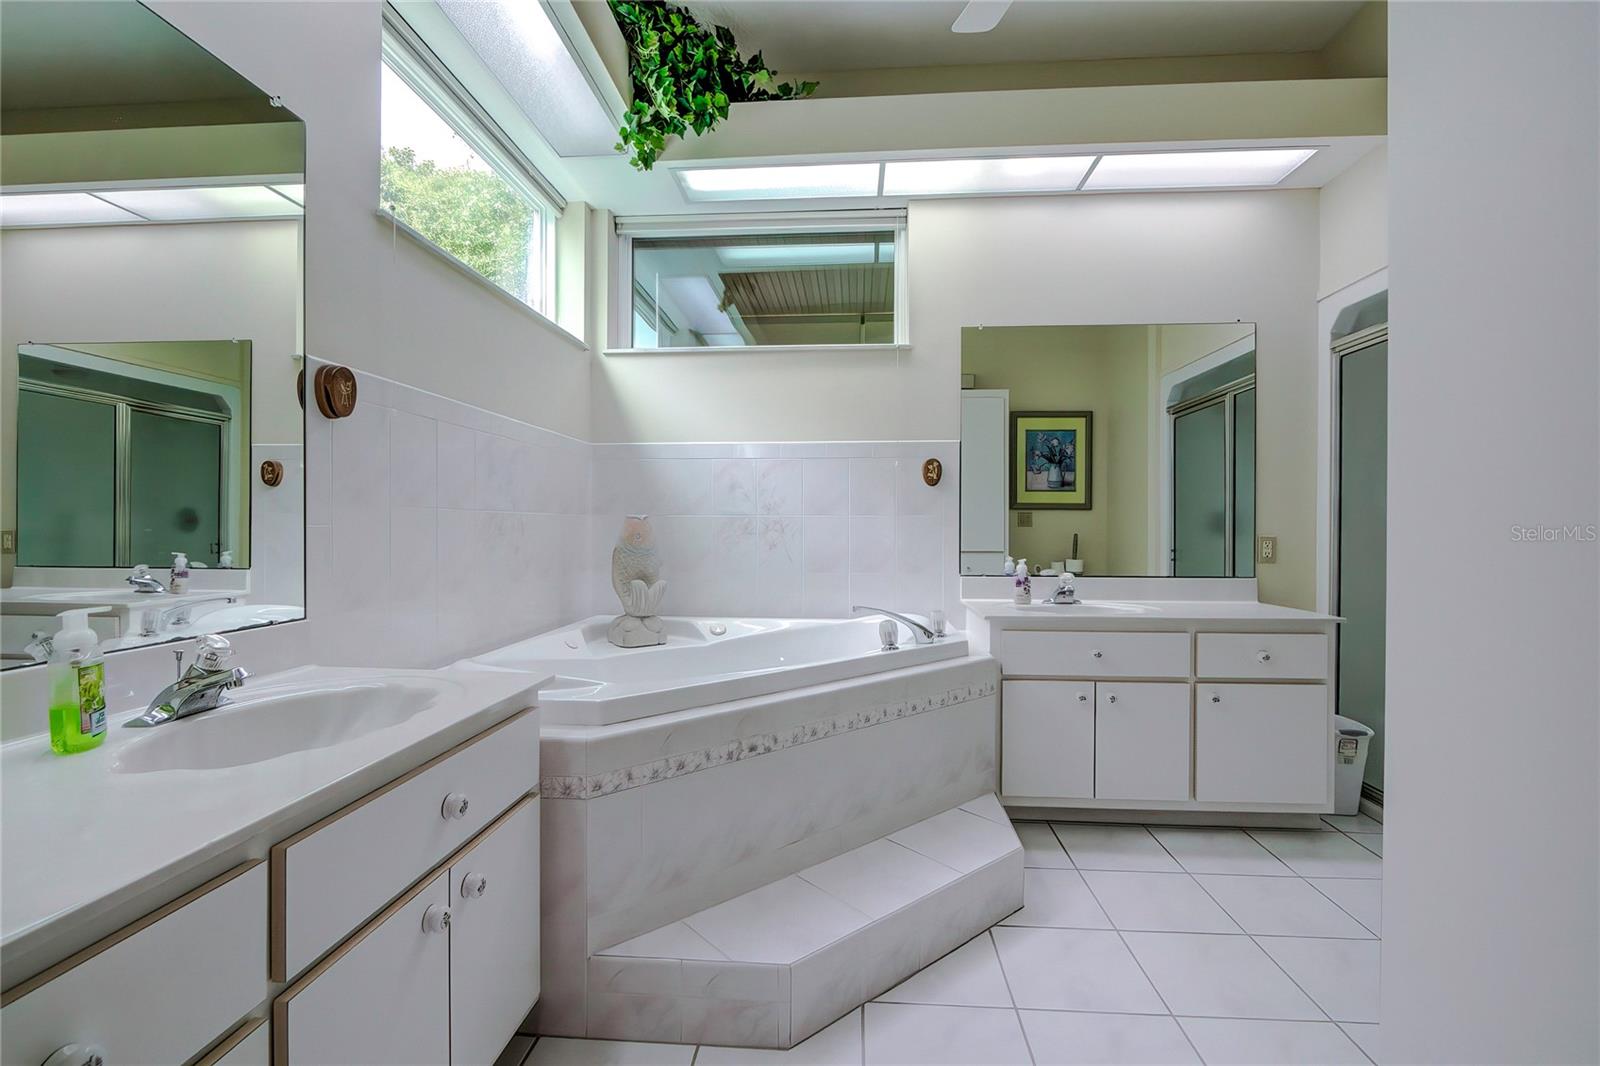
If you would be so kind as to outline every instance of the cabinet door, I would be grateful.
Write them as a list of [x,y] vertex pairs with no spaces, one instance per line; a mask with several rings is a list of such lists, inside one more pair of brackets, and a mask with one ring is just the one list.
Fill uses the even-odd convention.
[[1155,800],[1187,800],[1190,796],[1190,692],[1188,684],[1174,683],[1099,682],[1096,687],[1095,720],[1095,797],[1102,799]]
[[453,1066],[491,1066],[538,998],[540,985],[539,800],[531,795],[513,808],[449,869],[450,885],[453,899],[450,944],[450,1061]]
[[274,1003],[273,1033],[274,1061],[278,1066],[393,1066],[397,1064],[441,1064],[449,1062],[450,962],[449,924],[425,923],[429,907],[448,908],[450,898],[448,874],[441,872],[392,904],[283,993]]
[[1085,798],[1094,796],[1095,746],[1094,684],[1086,682],[1051,681],[1004,681],[1002,697],[1002,794],[1019,797]]
[[1197,687],[1196,734],[1196,798],[1205,801],[1288,804],[1323,804],[1329,802],[1332,732],[1326,685],[1202,684]]

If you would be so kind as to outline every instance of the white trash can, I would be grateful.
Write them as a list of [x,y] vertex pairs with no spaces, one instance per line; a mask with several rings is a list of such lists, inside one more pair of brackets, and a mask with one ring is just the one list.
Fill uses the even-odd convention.
[[1335,815],[1355,815],[1359,813],[1359,802],[1370,740],[1374,733],[1371,728],[1350,718],[1335,715]]

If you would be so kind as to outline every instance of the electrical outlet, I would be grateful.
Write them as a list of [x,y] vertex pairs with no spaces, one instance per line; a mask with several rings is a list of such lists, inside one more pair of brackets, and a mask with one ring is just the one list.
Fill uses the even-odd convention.
[[0,530],[0,554],[16,554],[16,532],[13,530]]
[[1019,528],[1033,527],[1033,512],[1029,511],[1016,511],[1016,523]]
[[1258,541],[1258,549],[1257,558],[1259,563],[1266,564],[1275,563],[1277,556],[1277,538],[1273,536],[1259,536]]

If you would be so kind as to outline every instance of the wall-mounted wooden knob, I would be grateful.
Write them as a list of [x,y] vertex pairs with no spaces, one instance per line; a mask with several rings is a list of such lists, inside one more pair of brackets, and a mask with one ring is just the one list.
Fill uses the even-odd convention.
[[942,478],[942,462],[935,458],[928,458],[922,466],[922,475],[925,483],[931,487],[939,484]]
[[313,389],[319,410],[326,418],[333,419],[348,417],[355,408],[357,400],[357,382],[354,372],[347,367],[330,365],[320,367],[316,370]]
[[284,475],[284,469],[281,462],[268,459],[261,463],[259,472],[262,483],[268,487],[276,487],[282,483]]

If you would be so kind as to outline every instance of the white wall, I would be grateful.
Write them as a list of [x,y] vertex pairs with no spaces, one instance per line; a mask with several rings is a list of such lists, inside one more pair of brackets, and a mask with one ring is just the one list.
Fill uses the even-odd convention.
[[1514,527],[1600,523],[1600,373],[1596,294],[1600,289],[1597,134],[1600,129],[1600,6],[1590,3],[1392,3],[1390,7],[1391,347],[1390,362],[1386,845],[1381,1054],[1389,1062],[1600,1062],[1600,876],[1596,649],[1600,646],[1600,561],[1595,540],[1518,541]]
[[663,356],[602,356],[595,359],[594,434],[601,441],[946,440],[959,438],[960,329],[964,326],[1244,321],[1259,323],[1260,432],[1288,442],[1260,459],[1260,532],[1279,536],[1280,563],[1260,568],[1263,598],[1304,608],[1314,605],[1315,422],[1314,350],[1318,223],[1316,191],[1285,192],[1058,197],[925,201],[911,205],[908,228],[911,346],[904,350],[768,352],[739,351]]
[[1320,275],[1317,294],[1320,299],[1386,266],[1388,262],[1388,150],[1386,144],[1371,151],[1321,190],[1319,203],[1320,221],[1319,232]]

